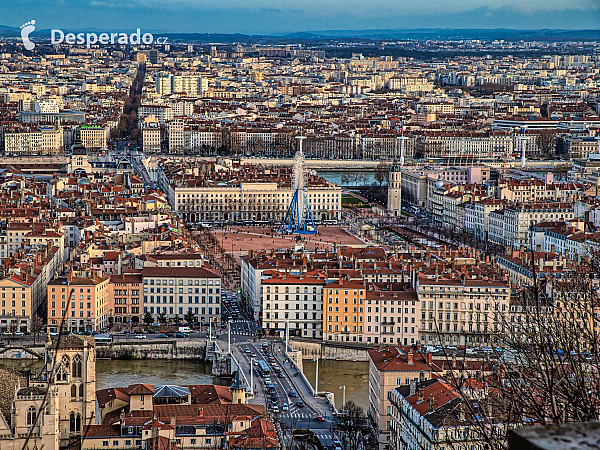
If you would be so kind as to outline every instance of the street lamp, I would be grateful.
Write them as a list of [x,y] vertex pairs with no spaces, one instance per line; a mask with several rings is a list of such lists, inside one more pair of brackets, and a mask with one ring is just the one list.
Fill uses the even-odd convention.
[[250,359],[250,391],[252,396],[254,395],[254,391],[253,374],[253,363],[254,359],[252,356]]
[[346,398],[346,387],[347,386],[343,385],[339,387],[339,389],[343,389],[343,399],[342,412],[343,414],[345,410]]

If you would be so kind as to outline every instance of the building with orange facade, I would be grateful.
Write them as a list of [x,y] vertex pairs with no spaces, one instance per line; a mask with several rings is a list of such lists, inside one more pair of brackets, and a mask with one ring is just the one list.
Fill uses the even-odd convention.
[[364,342],[364,319],[365,287],[362,282],[356,281],[340,280],[329,284],[323,288],[323,339],[327,341]]
[[109,309],[110,315],[116,323],[122,323],[129,324],[136,326],[141,323],[143,307],[142,300],[142,275],[134,273],[119,275],[111,275],[108,287],[109,297]]

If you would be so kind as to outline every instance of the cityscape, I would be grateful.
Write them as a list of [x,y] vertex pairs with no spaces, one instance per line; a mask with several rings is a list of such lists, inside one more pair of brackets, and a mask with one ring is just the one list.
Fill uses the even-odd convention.
[[[0,450],[418,450],[495,450],[599,448],[600,407],[600,29],[592,29],[600,15],[597,5],[576,1],[569,7],[532,0],[522,8],[479,1],[452,7],[433,0],[407,3],[405,12],[386,0],[388,17],[356,1],[315,4],[278,6],[267,0],[242,7],[228,0],[222,10],[205,10],[201,2],[117,4],[111,0],[73,5],[28,0],[25,5],[7,5],[0,33]],[[76,25],[68,20],[85,6],[90,12]],[[315,19],[301,26],[293,17]],[[482,22],[464,25],[478,13]],[[404,19],[395,29],[387,20]]]

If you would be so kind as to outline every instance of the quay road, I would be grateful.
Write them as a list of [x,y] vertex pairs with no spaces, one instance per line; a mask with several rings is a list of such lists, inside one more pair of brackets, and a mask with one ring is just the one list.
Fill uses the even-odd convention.
[[[283,351],[284,344],[280,342],[272,343],[268,340],[247,340],[237,342],[232,345],[232,352],[245,374],[248,381],[254,385],[254,398],[248,402],[264,405],[280,423],[285,439],[289,439],[291,430],[299,428],[312,430],[322,443],[324,447],[330,447],[334,438],[330,431],[334,417],[330,406],[323,397],[313,397],[311,389],[301,376],[293,376],[296,372]],[[250,371],[251,361],[262,360],[269,363],[262,350],[262,342],[268,342],[272,354],[283,371],[283,376],[279,377],[272,369],[268,377],[261,377],[258,370],[258,366],[253,366],[251,377]],[[270,378],[271,383],[275,386],[279,413],[273,413],[271,397],[267,390],[265,378]],[[297,397],[290,397],[291,390],[297,392]],[[325,420],[321,422],[314,419],[318,416],[322,416]],[[288,405],[289,410],[284,412],[282,408],[284,404]],[[303,408],[297,405],[301,399],[304,403]]]

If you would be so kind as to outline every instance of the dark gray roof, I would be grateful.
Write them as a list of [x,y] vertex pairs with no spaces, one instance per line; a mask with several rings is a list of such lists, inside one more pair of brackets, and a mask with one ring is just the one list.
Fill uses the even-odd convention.
[[153,397],[158,398],[165,398],[182,397],[190,395],[190,388],[174,385],[162,385],[155,387],[155,392]]

